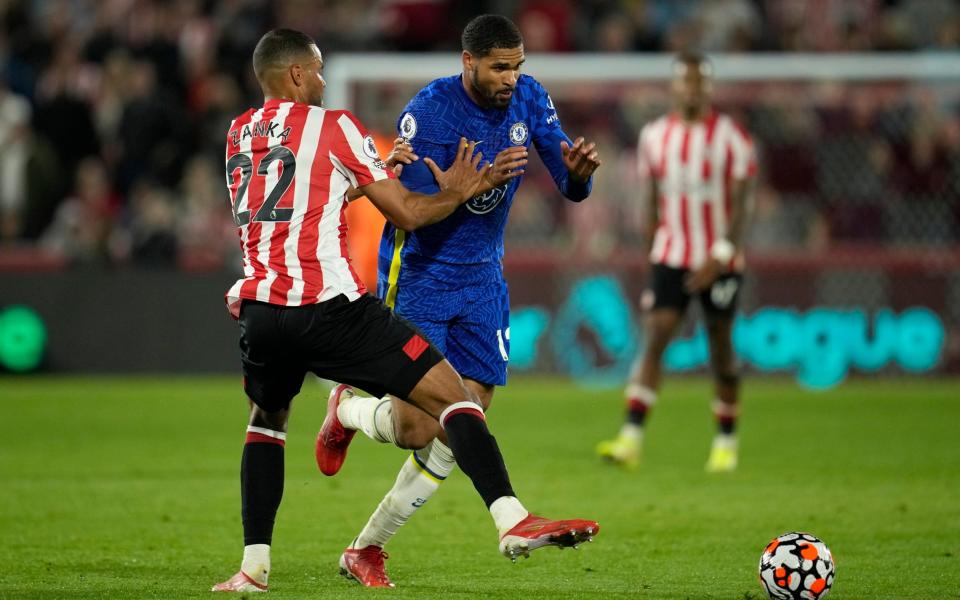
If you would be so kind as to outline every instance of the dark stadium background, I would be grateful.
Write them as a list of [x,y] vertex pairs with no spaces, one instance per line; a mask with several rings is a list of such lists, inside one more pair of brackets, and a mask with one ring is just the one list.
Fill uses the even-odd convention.
[[[0,318],[0,362],[8,371],[85,372],[236,371],[235,328],[221,305],[222,293],[239,271],[239,255],[222,180],[223,134],[231,118],[261,101],[248,59],[258,37],[270,27],[293,26],[315,35],[331,69],[345,53],[376,53],[385,73],[414,52],[442,53],[455,68],[459,29],[471,16],[488,10],[509,15],[521,26],[532,64],[538,54],[661,57],[694,45],[717,57],[775,57],[860,56],[876,62],[887,56],[955,60],[960,39],[960,12],[954,2],[936,0],[791,2],[778,0],[526,2],[380,1],[7,1],[0,3],[0,169],[0,307],[27,306],[34,313],[7,310]],[[743,303],[747,316],[768,308],[799,311],[791,335],[811,308],[861,312],[869,333],[879,326],[878,315],[927,308],[918,328],[900,336],[927,352],[912,367],[889,348],[884,373],[956,371],[960,364],[960,274],[960,97],[957,80],[887,80],[718,83],[718,102],[755,134],[761,165],[754,220],[748,239],[751,273]],[[608,384],[620,377],[642,331],[611,342],[604,331],[624,324],[559,319],[584,278],[612,276],[616,302],[605,308],[635,320],[645,261],[639,251],[640,211],[636,201],[633,151],[638,127],[670,106],[663,82],[644,80],[635,84],[552,85],[566,131],[598,140],[605,160],[591,200],[579,207],[561,201],[542,171],[533,170],[517,198],[507,233],[507,269],[516,310],[515,369],[603,376]],[[342,93],[388,148],[397,112],[422,81],[354,85]],[[379,219],[363,200],[350,210],[353,252],[364,278],[370,283]],[[829,320],[819,324],[827,336],[839,326]],[[833,351],[813,341],[807,352]]]
[[[496,535],[467,477],[454,472],[426,508],[389,543],[392,598],[761,599],[757,561],[769,539],[788,531],[808,530],[827,542],[839,566],[830,599],[958,598],[960,544],[960,385],[960,4],[950,0],[557,0],[464,2],[449,0],[0,0],[0,412],[0,598],[210,598],[209,587],[234,571],[242,546],[237,478],[248,413],[240,381],[236,326],[222,299],[241,267],[223,175],[224,135],[230,118],[261,102],[249,59],[257,39],[273,26],[301,28],[316,38],[327,62],[328,105],[353,109],[387,151],[403,104],[427,81],[459,70],[458,31],[472,16],[488,11],[512,16],[524,34],[528,70],[548,88],[567,132],[597,140],[604,161],[587,202],[565,203],[535,159],[515,200],[506,233],[505,269],[511,292],[511,378],[487,416],[523,503],[541,515],[597,518],[603,533],[578,552],[543,550],[513,566],[496,552]],[[638,300],[646,280],[635,148],[639,127],[669,109],[668,81],[673,54],[692,46],[707,52],[716,69],[716,102],[754,135],[759,157],[759,178],[747,248],[747,274],[734,341],[744,369],[739,466],[733,473],[707,474],[703,468],[714,429],[705,341],[693,318],[664,357],[670,370],[646,435],[641,467],[633,471],[602,464],[594,449],[623,423],[623,376],[641,340]],[[357,436],[342,474],[330,479],[317,473],[313,443],[326,409],[326,382],[307,380],[287,436],[284,499],[278,519],[271,592],[286,598],[369,598],[369,591],[338,577],[338,558],[409,455]],[[381,220],[365,199],[348,209],[354,263],[371,285]]]

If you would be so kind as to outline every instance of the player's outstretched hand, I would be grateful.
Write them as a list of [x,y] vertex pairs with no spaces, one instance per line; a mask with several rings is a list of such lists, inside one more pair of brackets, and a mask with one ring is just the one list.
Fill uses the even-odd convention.
[[456,191],[464,202],[474,196],[482,180],[490,168],[490,164],[481,165],[482,153],[474,153],[476,142],[467,142],[466,138],[461,138],[456,156],[452,164],[446,171],[442,171],[431,158],[425,156],[424,161],[435,177],[441,190],[449,190]]
[[404,165],[408,165],[420,158],[414,152],[412,146],[404,137],[399,137],[394,140],[393,147],[385,162],[389,168],[392,168],[395,174],[399,176],[402,170]]
[[586,143],[584,137],[578,137],[572,147],[565,141],[560,141],[562,157],[570,175],[573,179],[581,182],[585,182],[601,164],[596,147],[594,142]]
[[501,186],[512,179],[524,174],[524,168],[528,161],[528,149],[524,146],[513,146],[505,149],[498,153],[484,178],[483,182],[477,192],[482,193]]

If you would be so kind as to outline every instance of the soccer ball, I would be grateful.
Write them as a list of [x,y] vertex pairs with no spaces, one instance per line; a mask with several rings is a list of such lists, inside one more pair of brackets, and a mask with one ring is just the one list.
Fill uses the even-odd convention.
[[763,551],[759,565],[759,576],[761,584],[771,599],[778,600],[817,600],[826,596],[831,588],[835,574],[835,565],[830,551],[823,541],[808,533],[793,532],[782,535],[772,540]]

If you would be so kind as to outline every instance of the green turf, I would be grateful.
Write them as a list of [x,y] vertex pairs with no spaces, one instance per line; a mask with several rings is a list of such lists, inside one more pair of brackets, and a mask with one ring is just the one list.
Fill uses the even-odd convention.
[[[603,529],[597,540],[578,551],[545,549],[513,566],[497,554],[495,529],[466,477],[457,472],[390,545],[388,567],[398,589],[367,591],[337,576],[337,558],[391,483],[406,454],[358,437],[340,476],[325,479],[315,468],[311,443],[326,399],[316,382],[309,380],[296,403],[287,446],[287,485],[276,532],[270,595],[279,597],[512,598],[763,598],[755,573],[760,552],[771,537],[790,530],[810,530],[830,544],[839,566],[832,598],[959,598],[960,594],[960,387],[955,380],[889,379],[851,381],[828,393],[805,392],[788,379],[752,379],[746,383],[739,472],[709,477],[702,469],[713,428],[708,412],[708,384],[703,379],[674,377],[667,382],[648,434],[644,466],[638,472],[624,472],[597,462],[593,445],[617,429],[622,402],[617,391],[583,391],[562,380],[516,379],[496,396],[489,422],[504,452],[517,491],[529,508],[548,516],[597,518]],[[206,598],[209,586],[237,570],[242,545],[239,518],[238,466],[246,412],[236,378],[163,378],[0,378],[0,405],[6,418],[0,446],[0,598]]]

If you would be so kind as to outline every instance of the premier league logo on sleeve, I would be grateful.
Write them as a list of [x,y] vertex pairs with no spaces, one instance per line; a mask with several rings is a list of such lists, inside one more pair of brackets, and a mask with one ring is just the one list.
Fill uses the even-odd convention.
[[511,126],[509,134],[511,142],[516,146],[524,145],[528,137],[528,129],[525,123],[521,122],[518,122]]
[[375,159],[379,159],[379,155],[376,146],[375,142],[372,136],[368,135],[363,138],[363,149],[366,155],[371,158]]
[[400,124],[400,135],[407,140],[413,139],[417,131],[417,124],[413,114],[408,112],[402,118]]

